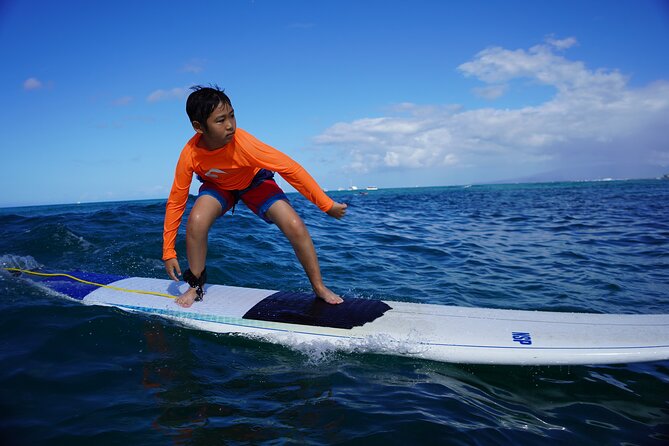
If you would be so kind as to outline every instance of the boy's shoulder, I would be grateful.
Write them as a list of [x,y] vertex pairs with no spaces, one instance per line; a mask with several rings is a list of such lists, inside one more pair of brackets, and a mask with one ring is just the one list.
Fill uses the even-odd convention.
[[198,133],[196,133],[191,137],[189,139],[184,146],[183,151],[187,151],[196,148],[201,135]]
[[235,135],[236,137],[240,137],[245,140],[258,140],[254,136],[247,131],[241,128],[237,128],[235,131]]
[[236,128],[234,140],[237,146],[243,150],[250,150],[261,147],[267,145],[261,141],[246,130],[240,128]]

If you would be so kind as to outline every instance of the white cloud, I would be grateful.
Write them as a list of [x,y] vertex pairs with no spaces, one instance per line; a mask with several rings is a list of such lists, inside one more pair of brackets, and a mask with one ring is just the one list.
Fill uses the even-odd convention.
[[559,40],[551,38],[546,43],[527,49],[510,50],[499,47],[485,49],[457,68],[466,76],[474,77],[489,85],[475,91],[481,95],[496,98],[503,94],[509,81],[526,79],[555,89],[553,97],[538,105],[507,109],[485,108],[466,110],[458,106],[422,106],[404,103],[397,106],[387,116],[337,123],[315,138],[316,143],[334,146],[347,153],[351,160],[349,167],[359,172],[368,172],[384,168],[472,167],[493,168],[501,162],[507,165],[568,166],[578,163],[618,163],[668,165],[669,149],[663,128],[669,120],[669,81],[660,80],[640,88],[629,87],[627,78],[616,70],[588,69],[583,62],[570,60],[557,53],[577,44],[574,38]]
[[493,85],[485,87],[479,87],[474,89],[475,94],[485,99],[492,100],[496,99],[502,96],[506,92],[508,87],[504,83],[499,85]]
[[316,24],[309,22],[295,22],[290,24],[286,27],[289,29],[310,29],[315,28]]
[[133,100],[134,99],[130,96],[125,96],[117,98],[113,101],[113,105],[120,106],[124,106],[130,104]]
[[188,95],[189,87],[178,87],[166,90],[160,89],[153,92],[147,97],[147,102],[155,102],[167,100],[182,99]]
[[197,59],[193,59],[187,63],[183,66],[181,71],[186,72],[192,73],[196,74],[202,72],[204,69],[205,61],[203,60]]
[[572,37],[567,38],[563,39],[556,39],[550,35],[546,40],[547,43],[552,46],[559,50],[564,50],[576,45],[578,43],[576,38]]
[[39,89],[43,87],[43,83],[39,80],[36,78],[32,77],[27,79],[26,79],[23,84],[23,88],[26,90],[34,90]]

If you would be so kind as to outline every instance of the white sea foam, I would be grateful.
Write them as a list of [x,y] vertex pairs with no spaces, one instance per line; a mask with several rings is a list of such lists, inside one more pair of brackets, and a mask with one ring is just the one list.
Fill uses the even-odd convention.
[[0,267],[5,268],[16,268],[21,269],[32,270],[37,269],[43,266],[31,256],[23,256],[10,254],[0,255]]
[[69,229],[64,226],[58,231],[54,231],[53,238],[61,243],[66,247],[74,246],[79,248],[83,250],[87,250],[94,246],[82,236],[77,234],[73,232]]
[[361,353],[384,354],[407,356],[419,356],[428,349],[427,345],[421,341],[416,333],[412,332],[406,337],[401,339],[388,335],[372,335],[359,338],[333,337],[326,337],[315,339],[306,339],[291,333],[249,334],[243,334],[243,336],[287,347],[303,354],[308,358],[310,362],[319,363],[330,360],[340,353]]

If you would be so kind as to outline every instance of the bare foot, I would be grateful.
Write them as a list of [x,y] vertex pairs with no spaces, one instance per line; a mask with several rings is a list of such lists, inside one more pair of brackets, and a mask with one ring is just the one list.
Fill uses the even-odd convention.
[[176,303],[182,307],[186,308],[191,307],[197,295],[195,288],[189,288],[187,291],[176,299]]
[[320,291],[314,290],[316,296],[323,300],[327,303],[332,304],[339,304],[344,301],[341,297],[326,287],[322,287],[324,288]]

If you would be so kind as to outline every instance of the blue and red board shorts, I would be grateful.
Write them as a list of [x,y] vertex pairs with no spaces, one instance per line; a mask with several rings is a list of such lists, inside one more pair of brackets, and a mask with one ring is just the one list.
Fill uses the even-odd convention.
[[234,214],[234,207],[239,200],[243,201],[248,208],[262,219],[268,223],[273,223],[265,214],[273,204],[280,200],[289,201],[284,192],[277,184],[273,178],[275,173],[265,169],[261,169],[254,177],[250,185],[246,188],[242,190],[227,190],[221,189],[211,182],[204,181],[200,188],[198,197],[205,195],[211,196],[217,199],[222,207],[222,211],[221,216],[232,208]]

